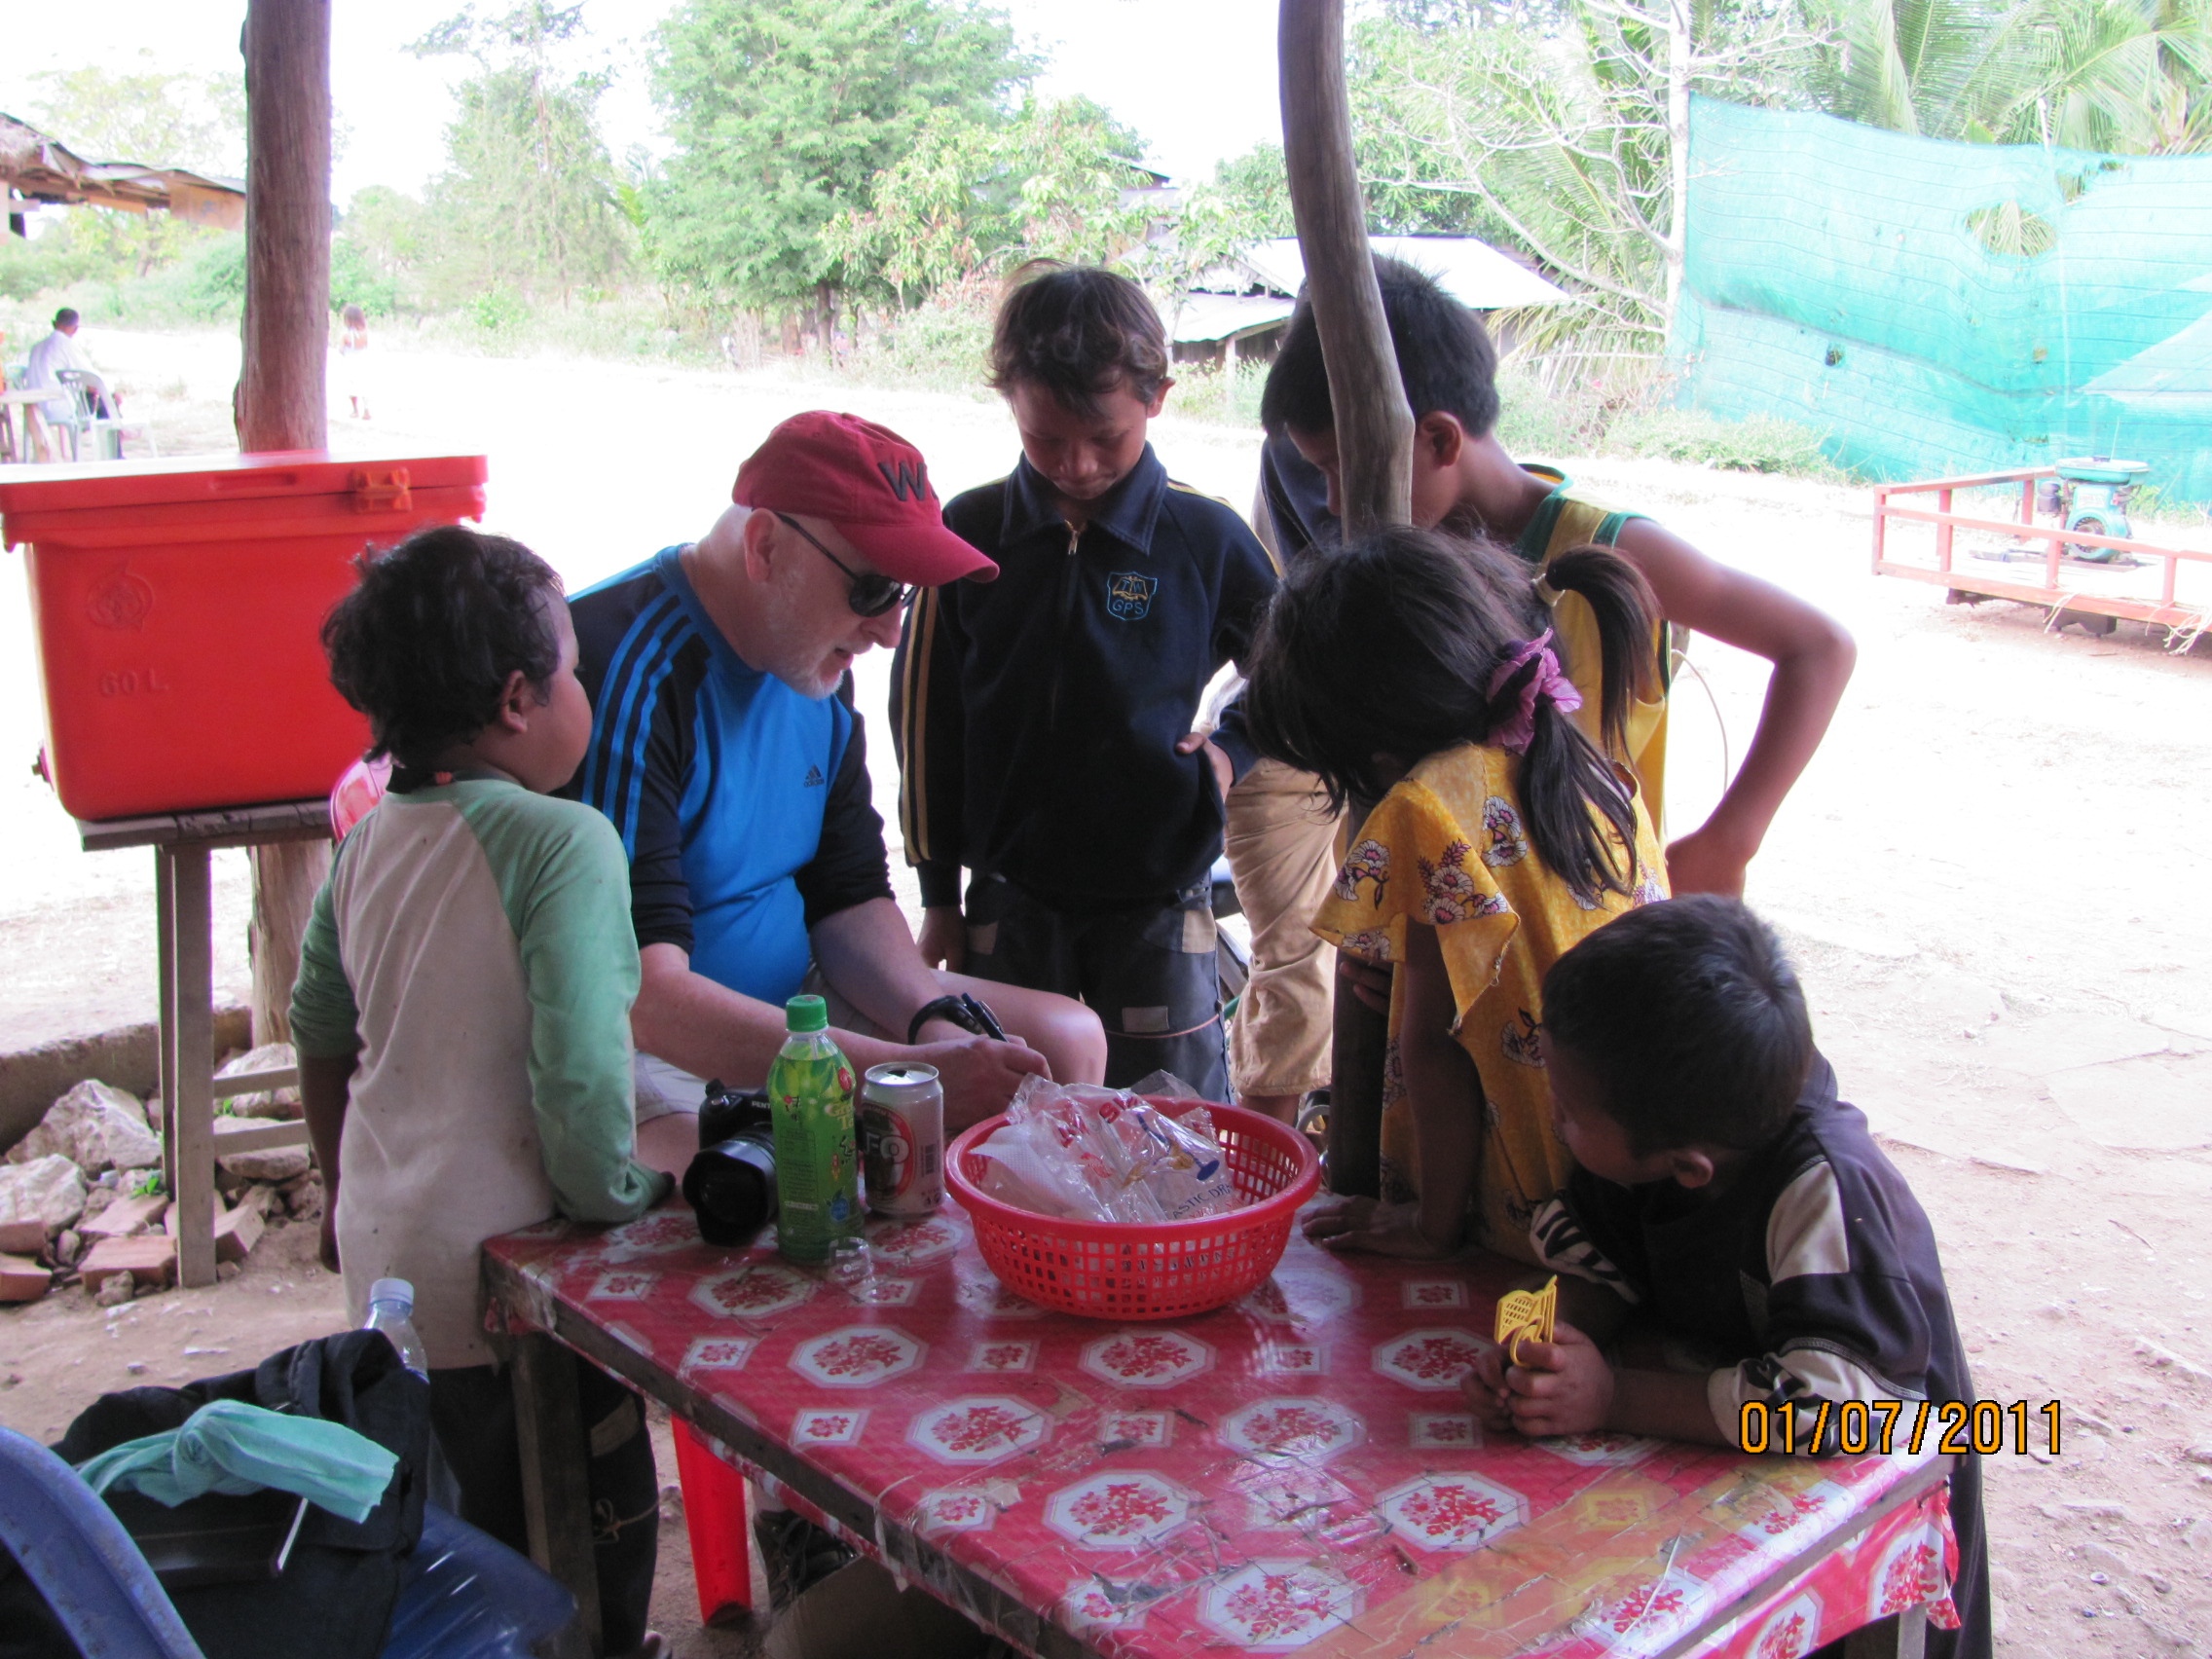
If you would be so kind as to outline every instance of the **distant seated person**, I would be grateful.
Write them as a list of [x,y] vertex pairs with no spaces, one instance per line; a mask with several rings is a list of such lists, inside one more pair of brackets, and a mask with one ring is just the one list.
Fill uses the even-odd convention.
[[[52,332],[31,348],[26,362],[26,389],[55,389],[60,395],[40,405],[41,415],[51,424],[62,424],[75,420],[75,406],[58,377],[62,371],[97,372],[76,338],[81,325],[80,313],[64,307],[54,315]],[[103,419],[112,419],[117,412],[106,397],[95,396],[94,414]]]
[[[913,587],[996,576],[997,566],[944,527],[921,454],[895,433],[854,416],[812,411],[782,423],[739,470],[731,506],[698,541],[674,546],[571,600],[595,721],[591,747],[569,791],[611,819],[628,855],[643,982],[635,1010],[640,1158],[677,1169],[692,1153],[705,1078],[757,1087],[785,1036],[784,1001],[803,988],[827,995],[834,1037],[859,1069],[893,1060],[920,1061],[940,1072],[950,1128],[1000,1111],[1026,1075],[1096,1083],[1105,1073],[1106,1044],[1098,1019],[1077,1001],[931,970],[895,901],[848,670],[857,656],[899,640],[902,607]],[[981,998],[1008,1036],[999,1041],[959,998]]]
[[[1768,1445],[1820,1456],[1837,1452],[1845,1402],[1864,1402],[1877,1438],[1886,1415],[1901,1449],[1920,1402],[1972,1402],[1974,1391],[1927,1215],[1816,1050],[1801,982],[1770,931],[1739,902],[1706,894],[1648,904],[1589,935],[1555,963],[1545,978],[1540,1045],[1559,1134],[1580,1166],[1530,1228],[1538,1258],[1563,1275],[1554,1342],[1520,1341],[1517,1361],[1493,1348],[1479,1360],[1466,1388],[1491,1429],[1538,1437],[1605,1430],[1740,1447],[1747,1412],[1769,1426]],[[1933,1608],[1927,1652],[1942,1659],[1985,1659],[1991,1650],[1979,1460],[1967,1453],[1950,1473],[1949,1505],[1959,1552],[1948,1598]]]

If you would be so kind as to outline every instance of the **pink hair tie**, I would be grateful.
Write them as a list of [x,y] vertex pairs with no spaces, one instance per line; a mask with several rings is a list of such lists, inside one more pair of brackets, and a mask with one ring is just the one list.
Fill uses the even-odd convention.
[[1532,738],[1538,701],[1548,699],[1563,713],[1570,713],[1582,707],[1582,696],[1561,670],[1549,645],[1553,632],[1548,629],[1537,638],[1513,645],[1505,662],[1493,673],[1486,691],[1494,705],[1511,682],[1533,661],[1535,668],[1520,684],[1516,712],[1493,726],[1487,742],[1513,755],[1525,754]]

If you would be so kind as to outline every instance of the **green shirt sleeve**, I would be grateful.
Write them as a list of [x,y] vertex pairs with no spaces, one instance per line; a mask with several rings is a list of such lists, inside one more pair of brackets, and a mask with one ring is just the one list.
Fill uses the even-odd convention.
[[290,1021],[295,1050],[302,1056],[334,1058],[351,1055],[359,1047],[358,1014],[353,993],[340,957],[332,896],[337,867],[334,860],[332,871],[317,894],[301,947],[300,965],[290,1002]]
[[517,939],[533,1016],[529,1067],[544,1166],[563,1213],[580,1222],[608,1223],[632,1219],[668,1195],[672,1179],[634,1161],[634,1089],[629,1017],[641,978],[632,922],[627,864],[612,825],[589,807],[509,789],[462,806],[499,883],[504,907]]

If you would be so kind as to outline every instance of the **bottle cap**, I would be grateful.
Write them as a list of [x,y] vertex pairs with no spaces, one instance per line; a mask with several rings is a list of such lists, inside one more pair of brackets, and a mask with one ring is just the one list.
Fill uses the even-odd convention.
[[787,1027],[790,1032],[804,1033],[825,1030],[828,1026],[826,1000],[819,995],[801,994],[793,996],[787,1001]]
[[395,1303],[411,1312],[415,1298],[411,1282],[402,1278],[388,1277],[375,1280],[370,1289],[368,1300],[372,1307],[381,1303]]

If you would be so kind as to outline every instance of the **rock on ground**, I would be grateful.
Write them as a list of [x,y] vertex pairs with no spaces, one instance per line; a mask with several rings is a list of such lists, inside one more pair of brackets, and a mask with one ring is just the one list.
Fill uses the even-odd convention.
[[89,1193],[81,1172],[67,1157],[55,1154],[0,1167],[0,1223],[37,1221],[51,1236],[72,1226],[83,1213]]
[[240,1180],[274,1183],[287,1182],[308,1172],[312,1162],[312,1150],[304,1146],[228,1153],[222,1151],[225,1135],[259,1125],[253,1119],[216,1118],[214,1124],[217,1164],[222,1171]]
[[132,1094],[95,1080],[87,1080],[57,1098],[38,1124],[8,1156],[10,1161],[19,1164],[57,1154],[68,1159],[88,1175],[110,1169],[151,1168],[161,1162],[161,1142],[148,1126],[144,1106]]
[[[305,1112],[297,1086],[234,1096],[225,1101],[223,1109],[238,1116],[280,1120],[299,1120]],[[296,1068],[296,1051],[290,1044],[271,1044],[255,1047],[225,1062],[216,1072],[217,1080],[280,1069]]]

